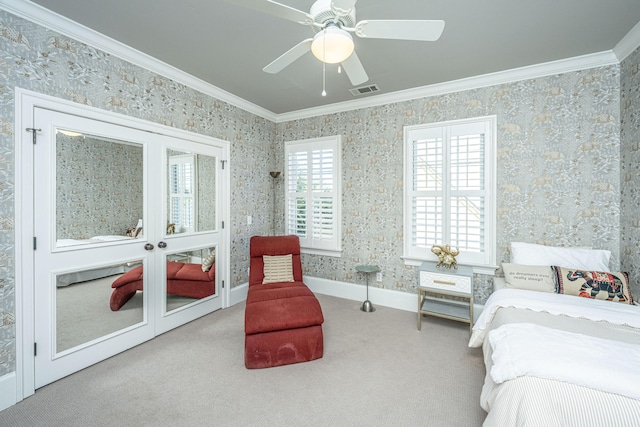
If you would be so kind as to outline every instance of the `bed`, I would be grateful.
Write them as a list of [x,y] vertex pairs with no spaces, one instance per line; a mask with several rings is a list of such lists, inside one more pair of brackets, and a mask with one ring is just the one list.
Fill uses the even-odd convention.
[[123,241],[130,240],[134,240],[137,238],[124,235],[102,235],[98,236],[94,236],[88,239],[58,239],[56,242],[56,248],[64,248],[92,244],[101,243]]
[[[517,274],[526,283],[514,285],[502,278],[494,278],[494,290],[474,326],[469,346],[474,347],[482,346],[487,373],[481,394],[481,405],[488,413],[484,426],[640,426],[640,308],[632,300],[619,302],[606,291],[599,292],[600,297],[577,297],[581,287],[575,286],[575,294],[558,292],[558,285],[550,291],[548,280],[554,276],[557,284],[559,270],[564,278],[569,274],[561,268],[541,265],[537,267],[544,277],[532,280],[532,273],[526,267]],[[535,262],[548,262],[530,258]],[[545,268],[551,271],[547,276]]]
[[[58,275],[56,279],[56,286],[61,287],[68,286],[72,284],[98,279],[124,273],[130,270],[134,266],[130,263],[125,264],[108,266],[105,267],[80,271]],[[56,248],[68,248],[91,244],[110,242],[115,242],[129,240],[135,240],[134,237],[115,235],[104,235],[100,236],[95,236],[88,239],[58,239],[56,242]]]

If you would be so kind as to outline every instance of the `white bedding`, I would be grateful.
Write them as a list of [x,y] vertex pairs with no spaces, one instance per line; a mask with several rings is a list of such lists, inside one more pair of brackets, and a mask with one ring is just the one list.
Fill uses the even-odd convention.
[[640,345],[607,339],[550,328],[532,323],[509,323],[489,332],[488,339],[492,349],[492,366],[490,372],[492,380],[497,384],[525,375],[571,383],[607,392],[618,394],[640,400]]
[[[496,297],[490,297],[481,316],[475,326],[470,345],[482,345],[487,372],[481,395],[481,405],[488,413],[484,426],[490,426],[640,426],[640,400],[625,396],[638,382],[639,368],[635,364],[640,362],[630,360],[640,348],[640,314],[639,307],[604,301],[596,301],[569,296],[508,289],[509,292],[495,292]],[[493,349],[488,337],[504,325],[522,325],[523,323],[534,324],[553,329],[562,337],[570,336],[574,339],[592,342],[591,337],[615,341],[611,345],[612,352],[606,358],[579,365],[579,360],[588,359],[588,350],[576,348],[572,351],[568,341],[560,337],[561,344],[553,344],[556,350],[562,354],[565,347],[570,360],[577,360],[571,368],[578,380],[568,378],[550,379],[544,368],[550,366],[555,367],[556,359],[550,354],[551,361],[542,359],[548,346],[539,342],[548,339],[543,337],[530,341],[528,332],[514,347],[531,356],[542,353],[539,367],[521,366],[509,375],[496,375],[496,382],[491,374],[494,369]],[[620,376],[608,385],[597,384],[597,377],[607,376],[608,367],[614,364],[620,365],[621,372],[610,374]],[[636,370],[625,380],[625,370]],[[544,370],[535,376],[533,371],[538,369]],[[618,389],[614,388],[619,381],[622,387]],[[586,305],[582,311],[576,307]],[[600,321],[588,320],[592,316]],[[568,304],[562,309],[563,300]],[[573,316],[563,315],[569,311]],[[615,322],[610,324],[608,317]]]
[[568,295],[505,288],[494,291],[487,301],[481,314],[473,327],[473,332],[469,343],[469,347],[480,347],[485,339],[487,328],[490,324],[497,310],[502,307],[512,307],[571,317],[581,317],[596,321],[605,321],[612,324],[625,325],[640,328],[640,306],[630,305],[601,300],[589,299]]
[[136,239],[128,236],[114,235],[102,235],[100,236],[94,236],[88,239],[58,239],[56,242],[56,247],[60,248],[67,247],[90,244],[109,242]]

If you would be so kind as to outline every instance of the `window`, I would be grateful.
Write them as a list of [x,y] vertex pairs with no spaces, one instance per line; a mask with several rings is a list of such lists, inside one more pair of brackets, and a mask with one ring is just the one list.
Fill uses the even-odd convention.
[[196,211],[195,162],[194,155],[174,155],[170,156],[169,163],[170,171],[169,175],[170,199],[170,220],[175,226],[175,233],[192,232],[195,230],[194,225],[194,215]]
[[299,236],[303,252],[335,256],[340,256],[341,246],[341,136],[334,136],[308,140],[285,142],[286,227],[287,233]]
[[478,118],[406,127],[404,131],[405,149],[405,181],[404,255],[407,263],[416,264],[424,260],[438,259],[431,252],[432,245],[450,244],[452,248],[459,248],[458,263],[477,266],[495,266],[495,170],[494,165],[496,116]]

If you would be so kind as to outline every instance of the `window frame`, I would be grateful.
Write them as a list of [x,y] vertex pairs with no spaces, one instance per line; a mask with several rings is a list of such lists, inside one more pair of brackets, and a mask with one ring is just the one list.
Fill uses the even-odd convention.
[[[413,244],[413,196],[418,192],[413,190],[413,142],[422,136],[439,132],[443,137],[443,144],[446,160],[443,160],[443,167],[448,171],[451,164],[449,156],[451,141],[448,137],[457,129],[475,125],[483,125],[485,138],[484,145],[484,222],[483,227],[484,251],[479,253],[462,252],[456,257],[459,264],[474,266],[474,272],[482,274],[494,274],[496,266],[496,177],[497,117],[493,115],[456,120],[430,123],[411,126],[405,126],[403,130],[403,168],[404,172],[403,181],[404,185],[403,200],[404,216],[403,214],[404,248],[403,258],[407,265],[419,266],[423,261],[438,261],[437,256],[431,252],[430,248],[419,246]],[[451,191],[450,176],[447,176],[447,184],[442,191],[445,198],[443,205],[451,206]],[[445,244],[450,243],[445,241],[433,244]]]
[[[289,184],[288,180],[290,175],[289,164],[289,154],[294,153],[307,152],[308,166],[307,179],[310,184],[312,182],[313,172],[311,166],[311,154],[314,150],[327,149],[333,150],[332,180],[332,189],[331,194],[334,210],[332,224],[333,238],[329,240],[313,239],[313,222],[308,233],[309,237],[300,236],[301,252],[311,254],[340,257],[342,252],[342,135],[335,135],[310,139],[291,141],[284,142],[284,226],[286,234],[291,234],[289,222],[289,205],[292,194],[298,194],[289,191]],[[312,206],[314,192],[308,189],[306,197],[306,206]]]

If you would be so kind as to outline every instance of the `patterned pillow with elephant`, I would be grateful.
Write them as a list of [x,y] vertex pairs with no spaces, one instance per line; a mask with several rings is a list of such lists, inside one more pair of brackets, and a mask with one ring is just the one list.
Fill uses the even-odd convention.
[[581,296],[581,297],[633,304],[633,299],[630,292],[628,274],[625,272],[607,272],[582,270],[553,266],[557,282],[557,292],[563,294]]

